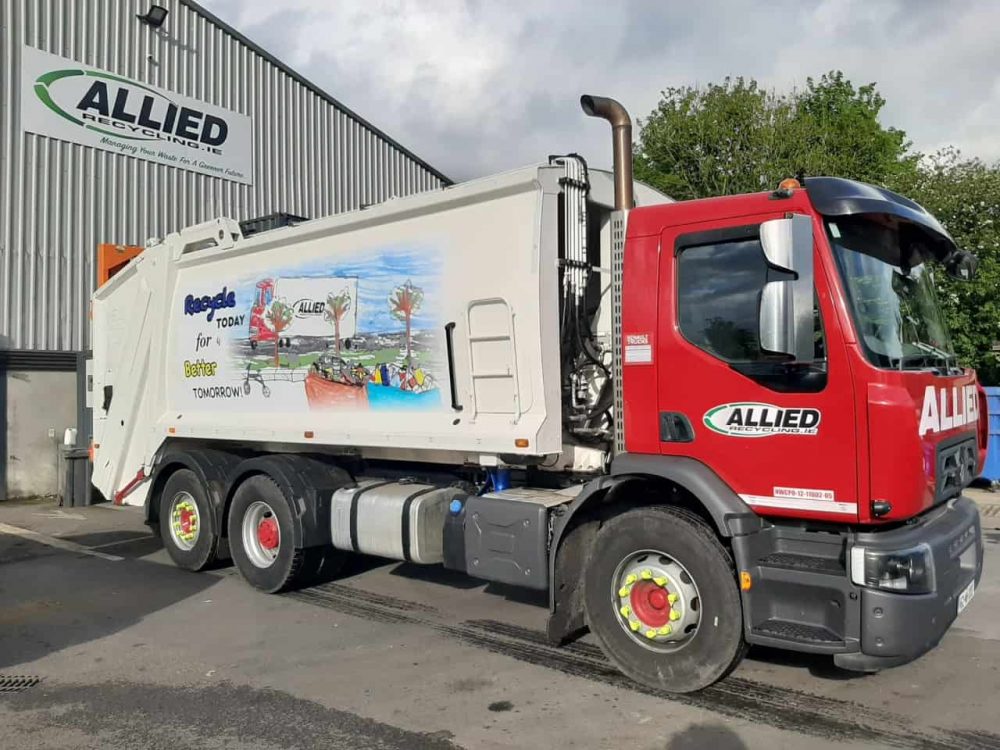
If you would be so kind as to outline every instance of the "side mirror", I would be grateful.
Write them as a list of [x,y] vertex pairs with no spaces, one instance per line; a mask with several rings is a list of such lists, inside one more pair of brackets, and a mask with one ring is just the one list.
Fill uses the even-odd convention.
[[944,264],[947,271],[950,276],[962,281],[970,281],[975,277],[978,266],[978,257],[968,251],[960,250],[953,250],[944,260]]
[[795,274],[795,278],[766,283],[762,291],[759,315],[759,335],[762,348],[769,352],[791,355],[795,362],[812,362],[814,358],[814,314],[813,231],[811,217],[797,214],[789,218],[772,220],[762,223],[760,229],[760,240],[768,264],[776,269]]

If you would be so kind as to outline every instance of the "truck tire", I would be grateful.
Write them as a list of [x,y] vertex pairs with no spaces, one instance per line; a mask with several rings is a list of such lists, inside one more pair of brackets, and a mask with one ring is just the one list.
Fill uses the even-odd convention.
[[625,675],[651,688],[678,693],[696,692],[725,677],[745,655],[741,604],[732,559],[710,528],[695,515],[682,509],[659,506],[631,510],[606,521],[596,536],[593,551],[584,574],[584,602],[588,623],[608,657]]
[[275,593],[301,584],[325,566],[325,549],[295,549],[292,513],[287,499],[274,481],[263,474],[250,477],[241,484],[234,495],[229,514],[228,537],[232,559],[243,578],[255,588],[267,593]]
[[177,566],[192,571],[201,571],[215,562],[219,540],[217,535],[212,532],[211,519],[212,509],[205,489],[194,472],[188,469],[179,469],[169,476],[161,492],[158,518],[161,539],[168,553]]

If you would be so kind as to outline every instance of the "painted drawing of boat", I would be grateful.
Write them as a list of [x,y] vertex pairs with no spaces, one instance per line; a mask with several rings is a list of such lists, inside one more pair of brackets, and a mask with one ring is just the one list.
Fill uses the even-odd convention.
[[311,409],[322,410],[326,409],[363,408],[368,407],[368,395],[366,387],[367,377],[355,377],[351,368],[340,359],[336,368],[322,365],[318,363],[311,368],[305,379],[305,390],[308,403]]

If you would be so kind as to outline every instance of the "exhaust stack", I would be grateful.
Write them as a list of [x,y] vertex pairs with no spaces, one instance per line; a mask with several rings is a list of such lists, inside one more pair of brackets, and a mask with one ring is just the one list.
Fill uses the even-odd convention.
[[626,109],[616,100],[605,97],[583,95],[580,100],[581,106],[586,115],[605,119],[611,124],[613,136],[613,160],[615,191],[615,210],[629,210],[634,206],[633,191],[632,135],[631,119]]

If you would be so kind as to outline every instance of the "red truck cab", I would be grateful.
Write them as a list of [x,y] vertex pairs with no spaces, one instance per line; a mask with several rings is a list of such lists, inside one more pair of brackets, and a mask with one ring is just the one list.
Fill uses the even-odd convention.
[[612,474],[664,473],[657,466],[700,466],[753,510],[754,518],[733,514],[731,545],[740,573],[747,642],[834,654],[838,665],[870,670],[909,660],[932,647],[972,596],[982,567],[982,544],[977,509],[961,492],[981,470],[986,448],[986,407],[973,370],[959,367],[933,290],[934,265],[944,264],[960,276],[974,271],[974,259],[959,250],[942,226],[917,204],[886,190],[838,178],[812,178],[774,192],[676,203],[630,211],[622,267],[622,378],[624,451],[615,457]]

